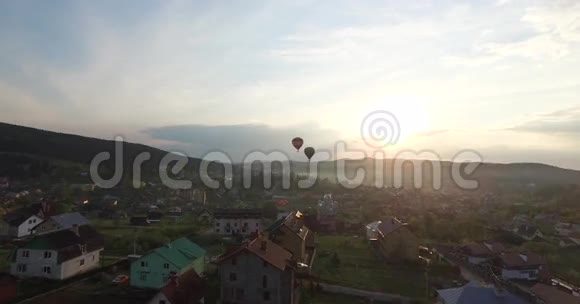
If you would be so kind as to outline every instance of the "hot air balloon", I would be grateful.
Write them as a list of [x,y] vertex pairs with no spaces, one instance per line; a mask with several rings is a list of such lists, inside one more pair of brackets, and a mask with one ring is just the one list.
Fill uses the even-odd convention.
[[304,153],[309,160],[310,162],[310,160],[315,153],[315,149],[312,147],[307,147],[304,149]]
[[292,139],[292,144],[297,150],[298,152],[301,147],[302,147],[303,143],[303,139],[299,137],[296,137]]

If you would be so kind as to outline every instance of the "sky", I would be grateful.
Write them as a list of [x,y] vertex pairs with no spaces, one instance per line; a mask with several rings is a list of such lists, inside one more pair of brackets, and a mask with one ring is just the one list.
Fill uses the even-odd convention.
[[339,140],[352,149],[361,149],[370,155],[376,148],[364,141],[363,121],[376,111],[391,112],[399,123],[387,125],[386,133],[400,135],[383,150],[390,156],[401,150],[433,151],[446,160],[465,149],[476,150],[488,162],[539,162],[580,170],[580,0],[368,1],[148,1],[30,1],[0,1],[0,121],[50,130],[109,139],[119,134],[128,140],[200,157],[211,151],[222,151],[238,160],[251,151],[285,150],[297,159],[305,158],[290,147],[291,137],[302,136],[306,146],[330,150]]

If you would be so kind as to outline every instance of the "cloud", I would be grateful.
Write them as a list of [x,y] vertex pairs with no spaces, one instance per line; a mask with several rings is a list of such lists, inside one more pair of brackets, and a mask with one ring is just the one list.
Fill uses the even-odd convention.
[[253,151],[282,151],[293,157],[297,154],[291,144],[291,139],[297,136],[304,138],[304,147],[312,146],[318,149],[329,149],[334,142],[340,139],[339,134],[335,131],[321,128],[315,125],[303,125],[283,128],[279,127],[273,127],[263,124],[242,124],[238,125],[221,125],[217,126],[199,125],[187,125],[167,126],[142,130],[154,139],[172,142],[159,147],[170,150],[179,150],[191,156],[200,157],[209,152],[216,151],[223,151],[232,157],[235,161],[239,161],[247,154]]
[[[485,31],[474,41],[472,54],[461,56],[447,56],[443,58],[443,62],[453,66],[466,66],[470,67],[491,64],[507,58],[513,59],[518,58],[537,61],[544,60],[556,60],[577,54],[577,44],[580,40],[580,2],[572,0],[545,1],[540,5],[523,8],[523,14],[516,23],[502,21],[499,26],[503,28],[498,32],[509,33],[513,31],[521,33],[503,42],[501,38],[493,41],[493,37],[485,34],[498,31]],[[512,1],[499,0],[495,5],[502,6],[512,6]],[[516,12],[515,8],[511,8]]]
[[565,109],[543,114],[539,114],[532,118],[509,129],[511,130],[529,132],[537,133],[556,134],[556,133],[580,135],[580,107],[575,107],[573,108]]

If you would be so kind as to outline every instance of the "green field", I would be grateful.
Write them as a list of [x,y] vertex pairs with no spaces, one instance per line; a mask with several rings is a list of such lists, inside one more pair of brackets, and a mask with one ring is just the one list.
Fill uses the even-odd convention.
[[[409,297],[419,298],[425,296],[425,282],[424,269],[419,265],[391,265],[387,264],[376,257],[368,243],[364,238],[357,238],[350,236],[319,236],[318,254],[314,262],[313,273],[323,281],[328,283],[362,289],[403,295]],[[335,252],[340,262],[338,266],[333,257]]]

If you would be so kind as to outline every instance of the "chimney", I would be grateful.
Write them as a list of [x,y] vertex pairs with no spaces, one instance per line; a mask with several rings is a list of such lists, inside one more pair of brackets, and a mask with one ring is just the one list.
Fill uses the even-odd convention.
[[528,259],[527,255],[524,253],[520,253],[520,256],[523,261],[527,263]]
[[261,240],[261,244],[260,247],[262,251],[267,251],[267,241],[265,240]]
[[71,228],[71,232],[72,230],[78,237],[79,235],[79,226],[77,224],[73,224]]

